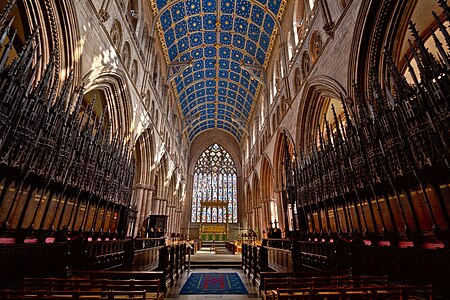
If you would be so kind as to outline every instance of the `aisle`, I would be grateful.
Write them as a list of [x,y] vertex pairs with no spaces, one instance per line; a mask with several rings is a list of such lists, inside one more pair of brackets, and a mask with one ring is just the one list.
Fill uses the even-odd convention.
[[[210,244],[202,248],[194,255],[191,256],[191,266],[192,266],[190,274],[188,273],[187,269],[177,281],[173,287],[169,288],[165,299],[206,299],[210,300],[217,299],[233,299],[237,300],[242,299],[259,299],[258,288],[252,285],[251,281],[246,277],[241,267],[241,254],[230,254],[226,249],[219,241],[216,245],[216,251],[211,251]],[[216,295],[206,294],[184,295],[179,295],[180,291],[192,273],[237,273],[244,284],[249,294],[243,295],[232,295],[228,294]],[[186,257],[186,265],[187,263],[188,257]]]
[[177,280],[174,286],[168,289],[165,299],[204,299],[202,300],[227,299],[237,300],[246,299],[260,299],[258,292],[258,288],[252,285],[250,280],[245,276],[242,270],[231,269],[227,268],[212,268],[214,269],[206,268],[203,269],[197,268],[191,273],[220,273],[218,272],[226,273],[230,273],[237,272],[243,282],[249,293],[250,294],[244,295],[178,295],[181,289],[187,280],[190,274],[189,275],[187,271],[183,273],[179,280]]

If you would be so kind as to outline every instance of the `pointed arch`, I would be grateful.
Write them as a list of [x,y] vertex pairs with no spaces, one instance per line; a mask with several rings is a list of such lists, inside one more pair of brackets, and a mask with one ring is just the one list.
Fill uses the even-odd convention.
[[285,141],[284,140],[286,136],[289,149],[289,153],[293,156],[295,155],[295,143],[290,133],[287,129],[283,128],[278,133],[276,141],[273,162],[274,160],[274,170],[276,170],[273,175],[274,175],[274,195],[276,200],[276,204],[279,209],[277,217],[279,221],[280,228],[287,227],[287,218],[288,210],[287,203],[283,203],[282,187],[285,183],[286,177],[283,175],[284,169]]
[[110,66],[106,66],[93,70],[84,76],[83,83],[85,87],[85,94],[92,90],[100,90],[105,94],[107,110],[108,110],[108,116],[112,126],[112,132],[118,131],[126,134],[130,138],[132,118],[131,97],[130,91],[127,87],[126,75],[121,69],[111,69]]
[[262,155],[261,172],[261,193],[262,199],[266,199],[273,198],[274,192],[274,183],[273,168],[269,158],[266,153]]
[[340,99],[341,95],[345,98],[347,93],[340,83],[328,76],[318,76],[307,79],[302,95],[298,115],[296,140],[301,148],[310,146],[315,140],[317,136],[317,126],[322,123],[324,114],[329,106],[329,102],[325,99]]
[[237,178],[236,169],[236,165],[231,156],[219,143],[214,143],[204,151],[198,159],[195,165],[193,177],[193,187],[191,223],[237,223],[238,219]]

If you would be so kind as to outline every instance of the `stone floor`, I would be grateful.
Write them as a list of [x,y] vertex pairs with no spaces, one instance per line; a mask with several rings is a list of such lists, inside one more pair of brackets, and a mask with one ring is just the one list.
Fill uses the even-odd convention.
[[[211,267],[199,268],[197,267],[189,272],[186,270],[182,275],[170,289],[168,289],[165,299],[206,299],[204,300],[225,299],[239,300],[242,299],[260,299],[258,288],[257,286],[252,285],[251,281],[247,278],[241,269],[231,268]],[[227,273],[231,273],[235,272],[239,274],[249,293],[250,294],[244,295],[180,295],[178,294],[189,277],[190,273],[208,273],[208,272],[221,273],[219,272]],[[223,254],[215,254],[210,252],[209,249],[202,249],[190,258],[193,261],[206,261],[212,263],[215,261],[219,262],[228,261],[241,261],[241,255]]]

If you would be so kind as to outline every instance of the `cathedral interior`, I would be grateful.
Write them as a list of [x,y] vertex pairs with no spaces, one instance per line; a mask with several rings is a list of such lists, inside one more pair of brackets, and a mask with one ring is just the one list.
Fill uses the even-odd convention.
[[[7,0],[0,0],[0,299],[22,299],[28,297],[21,288],[26,277],[71,277],[78,272],[123,272],[129,275],[145,270],[148,274],[127,279],[157,279],[164,298],[187,270],[187,253],[222,246],[239,258],[240,271],[257,289],[257,296],[266,299],[324,299],[265,294],[264,286],[274,272],[290,278],[297,274],[344,276],[385,276],[390,284],[402,285],[401,296],[382,299],[426,299],[450,297],[450,73],[450,8],[445,0]],[[412,289],[431,293],[423,298],[402,297]]]

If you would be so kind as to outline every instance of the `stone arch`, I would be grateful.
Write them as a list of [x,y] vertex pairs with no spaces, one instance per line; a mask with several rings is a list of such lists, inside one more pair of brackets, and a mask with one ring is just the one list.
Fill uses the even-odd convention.
[[329,104],[326,103],[326,98],[340,99],[341,95],[345,97],[347,93],[340,83],[328,76],[319,76],[317,77],[309,78],[305,84],[305,88],[300,99],[304,99],[301,102],[298,113],[298,118],[296,132],[297,133],[296,140],[298,144],[301,148],[305,147],[309,147],[316,141],[318,130],[318,126],[323,120],[323,115],[324,111]]
[[[6,16],[5,25],[9,23],[10,18],[14,17],[11,30],[9,30],[9,39],[15,34],[13,46],[13,51],[9,53],[11,58],[12,53],[19,53],[33,32],[36,31],[38,35],[34,38],[36,49],[35,57],[40,57],[36,64],[36,73],[33,80],[37,82],[41,77],[49,61],[53,59],[55,67],[53,71],[53,82],[57,88],[61,87],[64,80],[72,71],[75,85],[79,85],[80,74],[82,65],[78,62],[81,55],[81,50],[78,44],[78,39],[80,30],[73,1],[67,0],[60,1],[17,1],[12,7],[8,16]],[[6,4],[7,0],[2,0],[1,6],[3,9]]]
[[[53,9],[48,7],[53,5],[46,3],[46,11],[51,14],[53,12],[55,15],[55,20],[53,25],[51,21],[51,26],[56,25],[56,30],[58,33],[58,38],[51,37],[55,45],[59,50],[59,60],[58,64],[60,72],[60,79],[65,78],[72,72],[75,79],[75,84],[79,84],[77,82],[81,77],[81,63],[78,63],[82,52],[80,48],[78,39],[80,31],[80,27],[76,15],[73,1],[65,0],[55,2]],[[43,26],[42,22],[39,22],[39,26]]]
[[[188,176],[187,181],[187,191],[186,196],[188,200],[187,206],[191,207],[192,192],[194,169],[199,157],[202,155],[205,150],[209,148],[212,144],[217,143],[223,147],[228,152],[235,163],[237,179],[237,190],[238,212],[238,222],[242,224],[246,223],[246,218],[247,198],[244,197],[244,185],[241,147],[238,143],[237,140],[228,133],[222,130],[208,130],[196,136],[191,143],[190,149],[191,151],[188,155],[187,172]],[[190,220],[190,214],[192,210],[188,209],[182,213],[189,218],[184,218],[184,220]],[[188,226],[187,222],[184,226]]]
[[279,208],[277,217],[281,228],[287,227],[287,203],[283,203],[282,192],[282,187],[285,182],[284,174],[283,176],[281,172],[284,172],[284,166],[283,164],[284,160],[285,142],[284,140],[286,136],[290,154],[293,156],[295,155],[295,143],[290,133],[286,128],[282,128],[278,133],[276,138],[274,155],[273,159],[274,165],[273,171],[274,169],[275,171],[273,175],[274,179],[274,194],[276,201],[277,207]]
[[93,70],[87,74],[83,79],[86,93],[96,89],[103,91],[105,95],[108,109],[108,115],[111,122],[113,132],[119,131],[127,135],[131,133],[132,114],[131,101],[131,95],[127,85],[126,76],[120,69],[112,69],[106,66],[101,68]]
[[123,49],[121,55],[123,64],[125,69],[128,70],[130,69],[131,59],[131,49],[130,44],[126,41],[124,44]]
[[113,22],[110,32],[110,36],[112,43],[115,47],[117,49],[121,49],[123,34],[122,28],[121,24],[119,20],[115,19]]

